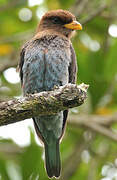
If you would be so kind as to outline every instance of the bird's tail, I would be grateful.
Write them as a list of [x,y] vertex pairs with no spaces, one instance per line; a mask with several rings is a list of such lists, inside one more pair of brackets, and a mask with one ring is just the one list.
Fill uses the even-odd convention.
[[52,142],[52,144],[49,144],[45,143],[45,159],[46,169],[47,173],[50,178],[54,176],[57,177],[61,176],[60,175],[61,167],[60,157],[59,146],[59,141],[57,138],[57,140]]

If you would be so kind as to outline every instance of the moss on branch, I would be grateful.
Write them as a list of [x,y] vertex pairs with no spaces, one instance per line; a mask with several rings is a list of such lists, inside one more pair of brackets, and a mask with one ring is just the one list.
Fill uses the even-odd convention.
[[52,90],[54,91],[48,91],[35,94],[31,94],[19,99],[13,99],[6,102],[2,102],[0,105],[0,126],[7,124],[13,123],[29,118],[39,115],[47,115],[54,114],[60,111],[78,106],[79,106],[84,103],[85,98],[86,100],[87,94],[88,85],[82,84],[81,85],[67,84],[67,85],[59,87],[56,87]]

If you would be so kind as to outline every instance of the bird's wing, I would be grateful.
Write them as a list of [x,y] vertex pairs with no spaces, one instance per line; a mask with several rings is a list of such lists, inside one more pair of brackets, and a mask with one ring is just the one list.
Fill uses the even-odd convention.
[[26,47],[27,47],[29,42],[27,42],[23,47],[20,54],[20,60],[18,65],[19,73],[20,73],[21,85],[23,84],[23,73],[22,69],[24,62],[24,58]]
[[31,94],[38,92],[44,91],[45,89],[43,87],[44,65],[44,52],[41,45],[40,44],[40,40],[33,40],[33,39],[26,43],[22,49],[21,53],[19,66],[20,74],[21,83],[23,91],[24,96],[25,95],[30,93]]
[[[73,47],[71,43],[70,47],[71,55],[71,62],[69,66],[69,83],[75,84],[77,79],[77,66],[76,55]],[[64,130],[67,118],[68,114],[68,110],[65,110],[63,113],[64,118],[63,119],[63,132],[64,134]]]
[[69,83],[75,84],[77,79],[77,66],[76,55],[73,47],[71,43],[70,49],[71,51],[71,62],[69,68]]

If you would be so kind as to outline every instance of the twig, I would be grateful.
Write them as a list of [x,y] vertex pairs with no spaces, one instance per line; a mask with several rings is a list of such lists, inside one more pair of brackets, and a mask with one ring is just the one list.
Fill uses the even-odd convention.
[[0,12],[6,11],[8,9],[16,7],[16,6],[21,4],[25,4],[25,1],[15,0],[13,0],[8,3],[6,4],[8,5],[0,6]]
[[0,66],[0,74],[6,70],[7,69],[11,67],[16,67],[18,63],[18,61],[12,60],[11,62],[11,59],[7,61],[2,63]]
[[83,150],[87,148],[87,143],[82,140],[82,142],[78,143],[74,149],[71,155],[69,156],[64,165],[64,168],[62,174],[61,180],[68,180],[70,176],[71,177],[76,171],[76,170],[80,164],[81,162],[81,154],[83,151]]
[[20,154],[25,151],[24,150],[24,149],[15,144],[7,142],[2,143],[1,141],[0,144],[0,153],[3,153],[9,155],[13,155]]
[[73,13],[76,17],[78,16],[79,17],[83,12],[83,11],[87,4],[89,0],[79,0],[81,1],[77,0],[74,4],[70,9],[71,13],[72,11]]
[[14,34],[10,36],[5,37],[0,39],[0,44],[7,43],[9,43],[19,41],[26,41],[26,40],[31,38],[33,35],[34,29],[30,29],[30,30],[23,32],[19,32],[21,33]]
[[[96,174],[98,167],[98,158],[96,157],[94,158],[92,158],[90,162],[90,168],[89,168],[87,180],[94,180],[96,176]],[[93,168],[93,172],[92,170]]]
[[11,67],[16,67],[18,63],[18,57],[19,53],[15,51],[13,51],[10,55],[10,56],[11,57],[7,58],[1,60],[0,69],[0,74],[6,70],[7,69]]
[[[86,115],[84,119],[81,118],[80,120],[76,119],[75,118],[69,121],[73,126],[74,124],[76,128],[76,125],[80,126],[87,127],[96,132],[107,137],[112,140],[117,142],[117,133],[113,132],[111,129],[106,127],[107,125],[111,124],[111,123],[116,121],[117,123],[117,116],[115,115],[116,116],[112,116],[115,118],[110,117],[110,118],[105,116],[105,118],[103,117],[99,118],[101,117],[97,117],[97,119],[94,118],[93,120],[93,116],[89,121],[89,116],[87,119]],[[108,118],[107,119],[107,120],[104,119]],[[101,121],[102,118],[102,123]],[[106,126],[103,126],[104,125]]]
[[80,124],[85,122],[89,123],[87,122],[92,123],[97,123],[101,125],[107,126],[111,126],[110,125],[117,122],[117,113],[115,113],[111,115],[76,115],[74,114],[70,115],[69,120],[70,123],[75,123]]
[[74,107],[79,106],[84,103],[85,98],[86,100],[86,95],[88,86],[84,84],[79,85],[79,86],[72,84],[68,84],[60,87],[55,87],[53,91],[49,91],[43,92],[36,94],[31,94],[26,97],[18,99],[14,99],[7,102],[2,102],[0,105],[0,125],[3,125],[13,123],[29,118],[39,115],[44,115],[48,114],[49,115],[54,114],[62,110],[66,110],[66,109]]
[[84,124],[84,126],[88,127],[94,131],[99,133],[109,138],[109,139],[113,140],[117,142],[117,133],[115,133],[110,129],[95,123],[87,123],[89,124]]
[[101,6],[90,14],[89,13],[88,17],[82,20],[81,21],[82,24],[86,24],[87,23],[97,16],[101,14],[108,6],[106,4]]
[[83,137],[84,132],[81,136],[80,141],[79,139],[76,145],[73,149],[73,152],[72,153],[65,162],[64,164],[64,168],[62,174],[61,180],[67,180],[75,173],[78,168],[78,165],[79,167],[82,160],[81,156],[83,151],[87,149],[87,151],[90,147],[94,139],[94,136],[91,137],[90,140],[85,140],[84,135]]

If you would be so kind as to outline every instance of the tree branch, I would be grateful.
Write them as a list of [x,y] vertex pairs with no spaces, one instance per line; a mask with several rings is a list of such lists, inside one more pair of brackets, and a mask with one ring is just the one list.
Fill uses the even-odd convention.
[[7,69],[11,67],[16,67],[18,63],[18,61],[13,61],[15,60],[11,61],[11,59],[7,61],[6,61],[0,65],[0,74],[1,74]]
[[75,123],[79,124],[83,123],[82,124],[86,122],[86,123],[90,122],[88,123],[97,123],[99,124],[107,127],[112,125],[113,123],[117,123],[117,112],[111,115],[93,115],[95,114],[91,115],[80,115],[76,114],[76,115],[74,114],[70,115],[69,120],[70,123]]
[[24,41],[25,41],[29,39],[31,39],[34,34],[34,29],[29,29],[31,30],[28,30],[24,32],[17,33],[9,36],[4,36],[6,37],[1,38],[0,43],[1,44],[14,42],[21,41],[19,42]]
[[2,102],[0,105],[0,126],[8,124],[13,123],[29,118],[36,116],[43,115],[49,115],[57,113],[57,112],[78,106],[79,106],[84,103],[84,101],[86,98],[86,96],[88,85],[82,84],[78,86],[73,84],[67,84],[67,85],[59,87],[55,87],[53,91],[49,91],[43,92],[36,94],[31,94],[26,96],[26,97],[18,99],[13,99],[7,102]]
[[89,14],[88,17],[82,20],[81,19],[81,24],[85,24],[89,22],[97,16],[98,16],[108,7],[105,3],[104,5],[101,5],[100,7]]
[[7,69],[11,67],[17,67],[18,63],[19,58],[18,60],[19,54],[19,53],[15,51],[13,51],[10,55],[10,57],[8,58],[4,58],[0,60],[1,61],[0,68],[0,75]]
[[89,128],[94,131],[100,134],[105,136],[110,139],[117,142],[117,133],[111,130],[113,129],[109,128],[109,127],[112,123],[117,122],[117,114],[114,115],[108,116],[100,116],[92,115],[76,116],[77,115],[70,116],[69,122],[70,124],[76,126],[74,127],[79,127],[79,125],[83,127]]
[[0,12],[6,11],[6,10],[14,8],[17,6],[21,5],[25,5],[25,1],[23,0],[22,1],[18,0],[13,0],[9,2],[5,5],[1,6],[0,7]]
[[73,12],[73,14],[77,17],[79,17],[83,12],[85,8],[86,7],[89,0],[77,0],[74,4],[69,10],[72,12]]
[[80,143],[77,143],[75,148],[74,149],[72,153],[65,162],[64,164],[64,168],[62,174],[61,180],[68,180],[69,178],[70,177],[75,173],[81,162],[81,155],[83,151],[83,150],[87,149],[87,141],[86,143],[82,137],[82,143],[80,140]]

